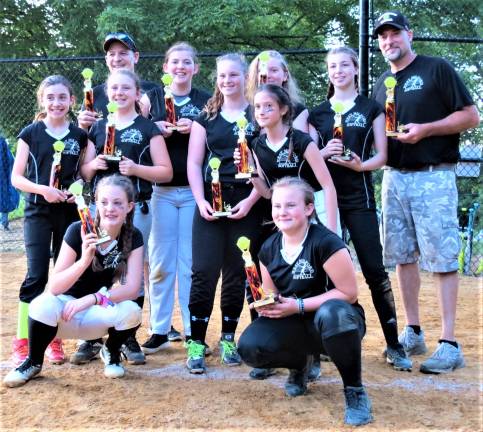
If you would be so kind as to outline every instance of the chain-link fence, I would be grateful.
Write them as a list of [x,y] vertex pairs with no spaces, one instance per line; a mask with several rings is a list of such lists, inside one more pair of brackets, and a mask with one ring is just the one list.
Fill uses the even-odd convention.
[[[70,58],[9,60],[0,58],[0,131],[9,141],[11,147],[15,147],[16,137],[20,130],[32,120],[36,111],[35,91],[42,78],[52,74],[62,74],[72,82],[77,101],[82,101],[83,78],[80,73],[85,66],[94,70],[94,84],[104,82],[107,76],[107,70],[103,56]],[[480,274],[483,270],[483,232],[481,219],[478,214],[478,205],[483,199],[480,183],[480,169],[482,158],[482,128],[463,134],[461,141],[461,161],[457,166],[461,234],[462,238],[461,269],[467,274]],[[407,13],[415,31],[414,49],[417,53],[443,56],[452,62],[462,76],[478,106],[482,106],[483,85],[481,81],[480,70],[481,49],[477,39],[469,40],[464,34],[446,38],[444,34],[428,36],[424,30],[430,21],[433,27],[445,17],[433,13],[423,16],[418,12],[402,7],[402,12]],[[283,51],[290,65],[293,76],[297,78],[308,108],[313,107],[325,98],[327,81],[324,64],[326,49],[296,49]],[[142,55],[137,67],[137,72],[143,79],[158,82],[162,74],[163,56],[156,54]],[[203,52],[199,55],[201,63],[200,72],[195,78],[193,85],[212,91],[214,83],[213,75],[216,53]],[[10,232],[0,232],[0,250],[21,250],[23,246],[23,233],[20,222],[14,222]],[[377,47],[377,42],[372,42],[370,53],[369,88],[378,76],[387,67]],[[370,16],[372,22],[384,8],[386,1],[375,0]],[[376,196],[379,203],[382,171],[374,172]],[[246,59],[250,60],[258,53],[248,51]]]

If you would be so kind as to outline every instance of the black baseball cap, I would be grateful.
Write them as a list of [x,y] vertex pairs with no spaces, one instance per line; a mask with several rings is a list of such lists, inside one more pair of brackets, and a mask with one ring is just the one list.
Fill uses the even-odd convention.
[[109,49],[110,45],[114,42],[119,42],[125,46],[125,47],[134,52],[138,52],[134,40],[128,33],[124,32],[117,32],[113,33],[109,33],[105,38],[103,48],[106,53]]
[[389,11],[385,12],[376,20],[373,32],[373,38],[377,38],[380,29],[384,26],[391,26],[401,30],[409,30],[410,26],[409,27],[409,22],[405,16],[401,12],[397,11]]

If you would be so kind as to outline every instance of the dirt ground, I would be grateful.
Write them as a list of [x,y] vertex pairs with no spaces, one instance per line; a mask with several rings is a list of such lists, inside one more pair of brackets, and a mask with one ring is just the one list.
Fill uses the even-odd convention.
[[[343,424],[344,405],[340,378],[332,363],[324,363],[322,377],[310,386],[307,396],[290,399],[284,395],[283,386],[287,373],[284,369],[266,381],[253,381],[248,378],[249,367],[245,366],[230,368],[219,365],[217,342],[220,330],[220,312],[216,304],[209,328],[207,342],[214,350],[214,355],[207,358],[208,372],[204,375],[190,375],[184,367],[185,351],[181,343],[172,343],[170,348],[150,356],[144,366],[128,366],[125,379],[109,380],[103,376],[103,365],[99,359],[81,367],[67,363],[60,366],[45,365],[40,377],[17,389],[0,388],[1,416],[0,430],[58,431],[71,430],[192,430],[269,431],[291,430],[326,431],[352,430]],[[361,290],[360,300],[366,311],[368,332],[363,342],[363,378],[373,403],[374,423],[360,428],[361,431],[420,430],[476,431],[483,430],[482,329],[482,279],[461,278],[457,323],[457,336],[464,349],[467,366],[451,374],[439,376],[421,374],[417,368],[424,357],[415,357],[413,373],[396,372],[386,364],[381,355],[384,346],[382,334],[372,306],[368,290],[358,274]],[[3,252],[0,256],[1,274],[1,352],[0,373],[2,378],[11,367],[9,360],[11,342],[16,330],[18,289],[25,273],[25,256]],[[432,278],[424,274],[421,296],[422,317],[428,346],[432,352],[437,343],[439,324],[437,301]],[[143,326],[138,333],[141,343],[147,338],[148,311],[145,310]],[[402,310],[394,274],[391,274],[399,312]],[[239,328],[243,329],[250,321],[245,308]],[[67,355],[75,349],[75,341],[65,341]],[[178,311],[174,319],[175,328],[182,328]],[[400,313],[399,322],[404,322]]]

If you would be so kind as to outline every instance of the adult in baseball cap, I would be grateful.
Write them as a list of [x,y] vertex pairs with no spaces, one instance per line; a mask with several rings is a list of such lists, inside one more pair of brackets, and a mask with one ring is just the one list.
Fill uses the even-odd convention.
[[377,38],[377,37],[381,30],[385,26],[390,26],[396,28],[400,30],[404,30],[409,31],[410,28],[408,19],[404,15],[398,11],[389,11],[385,12],[376,20],[373,32],[373,38]]
[[124,32],[113,32],[115,33],[110,33],[106,35],[103,47],[105,52],[107,53],[110,47],[113,42],[118,42],[120,43],[130,50],[134,52],[138,52],[134,40],[128,33]]

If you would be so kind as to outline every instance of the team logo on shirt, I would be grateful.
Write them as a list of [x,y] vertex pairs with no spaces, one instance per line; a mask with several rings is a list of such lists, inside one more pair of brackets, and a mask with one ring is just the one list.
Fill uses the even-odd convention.
[[298,167],[299,163],[299,158],[297,154],[293,152],[289,161],[288,156],[288,149],[284,149],[278,154],[277,159],[277,167],[280,168],[294,168]]
[[367,123],[367,120],[365,116],[361,113],[357,112],[353,112],[346,116],[345,122],[346,126],[351,127],[356,127],[365,128]]
[[298,259],[294,266],[292,270],[293,279],[296,280],[314,279],[314,269],[308,261],[304,259]]
[[183,106],[182,106],[179,112],[181,117],[187,118],[191,117],[192,118],[197,116],[200,114],[201,110],[197,107],[191,104],[187,104]]
[[136,144],[140,144],[142,141],[143,137],[141,132],[137,129],[129,129],[125,131],[124,131],[121,136],[121,141],[124,142]]
[[405,82],[403,88],[405,93],[406,92],[420,90],[423,88],[424,83],[423,79],[419,76],[417,75],[413,75]]
[[112,251],[108,253],[103,262],[103,265],[104,269],[116,269],[119,265],[122,257],[122,253],[118,250],[118,245],[116,245]]
[[78,156],[80,152],[80,146],[77,140],[73,138],[69,138],[69,139],[64,140],[65,147],[62,153],[66,155],[71,155]]
[[[251,136],[253,135],[255,130],[255,125],[254,127],[253,123],[249,122],[246,127],[245,130],[245,135],[247,136]],[[239,129],[237,124],[235,122],[235,125],[233,127],[233,134],[238,137],[238,133]]]

